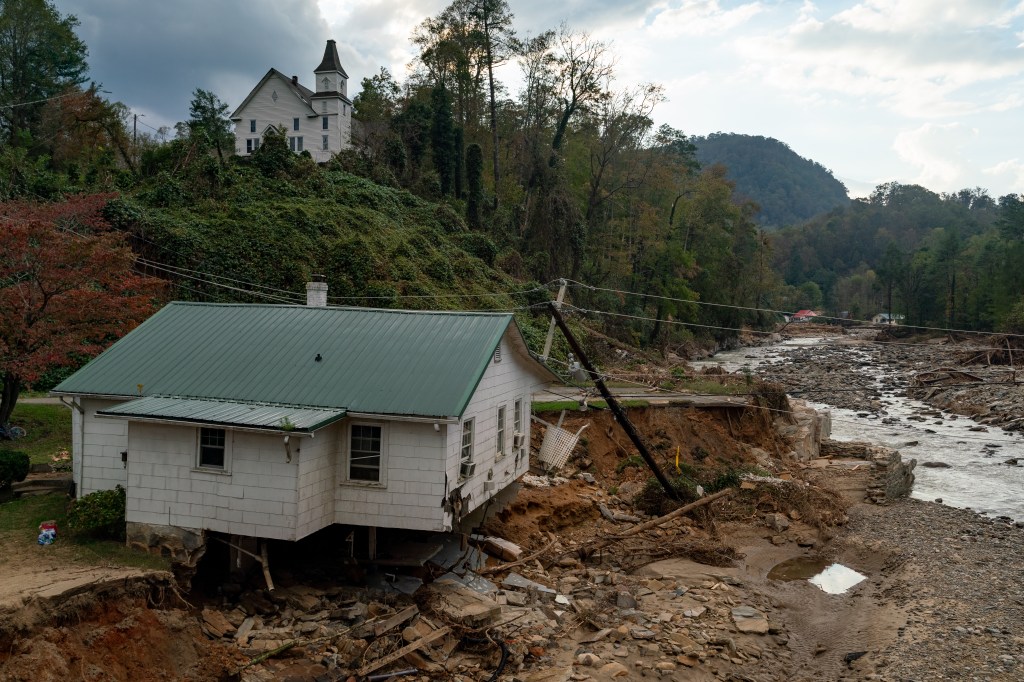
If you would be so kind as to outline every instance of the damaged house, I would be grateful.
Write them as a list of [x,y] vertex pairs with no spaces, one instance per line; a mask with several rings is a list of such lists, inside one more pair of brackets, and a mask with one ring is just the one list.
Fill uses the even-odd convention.
[[52,391],[70,400],[73,410],[74,481],[78,495],[122,485],[126,490],[129,541],[156,548],[169,538],[186,549],[202,544],[205,530],[243,538],[297,540],[333,524],[365,528],[372,556],[376,527],[449,532],[528,470],[531,394],[554,376],[531,356],[512,314],[417,311],[326,307],[326,283],[308,284],[308,305],[170,303]]

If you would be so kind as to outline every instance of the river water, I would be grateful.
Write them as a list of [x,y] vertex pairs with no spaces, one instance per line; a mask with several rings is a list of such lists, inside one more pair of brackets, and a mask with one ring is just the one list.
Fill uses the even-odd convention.
[[[979,424],[966,417],[940,411],[926,403],[908,398],[887,379],[895,375],[895,369],[872,364],[861,368],[875,378],[880,389],[883,409],[881,414],[857,412],[820,403],[810,402],[816,409],[832,412],[832,438],[839,441],[864,441],[898,449],[905,460],[913,458],[918,460],[913,497],[926,500],[941,500],[946,505],[971,509],[984,515],[1009,517],[1017,521],[1024,521],[1024,466],[1006,464],[1006,460],[1017,458],[1024,465],[1024,436],[988,425],[988,432],[970,431]],[[708,361],[690,363],[697,367],[716,364],[731,372],[742,370],[745,365],[754,370],[761,364],[780,359],[795,348],[821,343],[821,339],[800,338],[769,346],[721,352]],[[869,356],[850,348],[851,360],[870,360]],[[925,462],[946,464],[943,468],[925,467]]]

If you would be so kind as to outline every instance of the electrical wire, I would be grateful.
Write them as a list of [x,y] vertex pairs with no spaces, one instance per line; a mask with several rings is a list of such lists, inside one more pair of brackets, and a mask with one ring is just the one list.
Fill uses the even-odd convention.
[[[750,307],[676,298],[652,294],[600,287],[565,278],[566,282],[578,288],[582,288],[594,291],[600,291],[676,302],[746,311],[761,312],[783,315],[792,315],[792,312],[765,308]],[[996,332],[986,332],[982,331],[900,324],[898,327],[950,333],[985,335],[995,335],[1020,338],[1024,338],[1024,334],[1019,334]],[[893,328],[889,325],[874,323],[869,320],[862,320],[818,315],[814,317],[848,323],[856,323],[860,326],[867,326],[880,329]]]
[[[563,302],[561,307],[583,314],[590,314],[624,318],[672,325],[703,328],[726,331],[732,331],[769,336],[777,334],[778,332],[719,326],[673,320],[660,320],[651,317],[577,307],[571,304]],[[941,348],[939,346],[900,342],[879,341],[864,339],[865,348],[870,345],[896,345],[910,347],[925,350]],[[945,346],[941,349],[956,351],[1006,351],[1006,347],[958,346]],[[851,345],[842,340],[833,340],[825,338],[822,345]]]

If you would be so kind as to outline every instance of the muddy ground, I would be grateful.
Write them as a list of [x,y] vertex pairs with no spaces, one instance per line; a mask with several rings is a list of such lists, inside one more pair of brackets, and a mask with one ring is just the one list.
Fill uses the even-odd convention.
[[[32,575],[32,557],[0,557],[0,680],[339,680],[391,671],[411,671],[402,679],[523,681],[643,679],[694,680],[1024,680],[1024,591],[1021,587],[1022,529],[931,503],[891,499],[880,505],[867,503],[865,490],[877,490],[885,469],[871,460],[848,456],[801,461],[785,456],[791,446],[762,410],[672,408],[631,409],[631,415],[666,472],[686,472],[709,484],[720,472],[744,470],[748,477],[734,494],[632,536],[627,531],[652,518],[633,502],[650,479],[627,439],[604,410],[569,414],[565,425],[572,430],[589,423],[577,452],[558,478],[530,477],[512,505],[486,523],[485,532],[519,544],[527,561],[491,556],[475,570],[493,583],[482,595],[485,613],[467,616],[462,585],[404,595],[359,583],[358,572],[312,561],[277,569],[275,593],[265,592],[259,575],[251,575],[239,592],[177,594],[168,576],[110,572],[94,589],[76,584],[65,591],[43,573]],[[867,577],[844,594],[827,594],[804,579],[787,581],[767,577],[777,564],[798,558],[841,563]],[[824,363],[805,360],[797,373],[856,389],[857,372],[841,354],[826,354]],[[872,392],[846,391],[837,400],[858,400],[858,409],[874,409]],[[942,356],[907,355],[905,366],[932,370]],[[444,635],[379,668],[367,668],[437,634]],[[417,577],[436,578],[447,569],[428,565]],[[894,345],[868,351],[887,358],[903,347]],[[249,668],[246,663],[283,646],[288,648]]]

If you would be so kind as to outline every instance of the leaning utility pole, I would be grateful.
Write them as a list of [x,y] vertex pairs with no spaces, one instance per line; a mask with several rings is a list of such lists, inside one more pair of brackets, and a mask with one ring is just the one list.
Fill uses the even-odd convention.
[[660,469],[633,425],[624,411],[605,384],[602,378],[590,362],[588,358],[562,318],[558,305],[552,301],[548,303],[554,322],[562,332],[573,351],[589,374],[611,410],[616,420],[622,427],[665,491],[668,497],[676,501],[680,501],[676,491],[665,475]]

